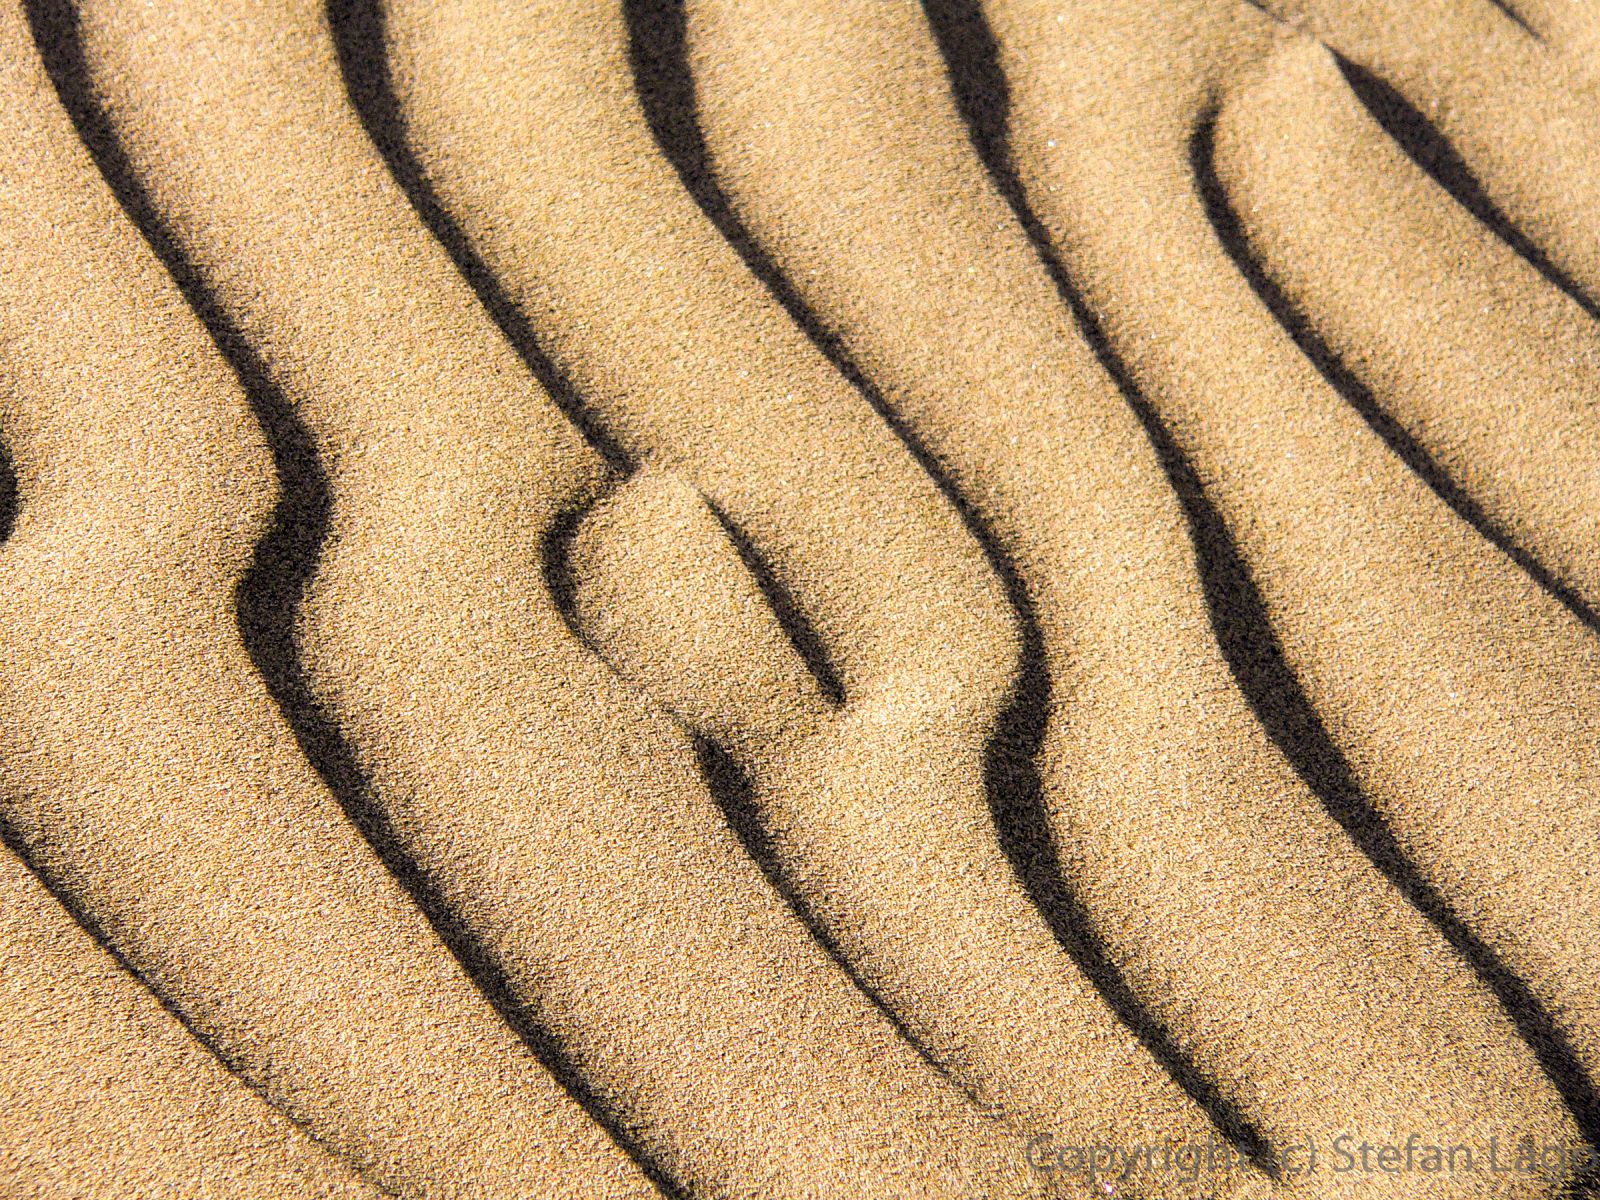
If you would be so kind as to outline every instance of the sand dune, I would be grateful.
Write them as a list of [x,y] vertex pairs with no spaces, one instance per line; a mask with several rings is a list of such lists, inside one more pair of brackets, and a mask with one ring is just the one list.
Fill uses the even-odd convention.
[[[1600,1133],[1600,802],[1600,368],[1596,26],[1580,0],[1432,0],[1399,13],[1365,0],[988,0],[555,3],[551,0],[31,1],[0,15],[0,448],[0,612],[0,1195],[759,1198],[1589,1196]],[[1431,1144],[1470,1148],[1473,1167],[1427,1168]],[[1404,1150],[1359,1169],[1339,1146]]]

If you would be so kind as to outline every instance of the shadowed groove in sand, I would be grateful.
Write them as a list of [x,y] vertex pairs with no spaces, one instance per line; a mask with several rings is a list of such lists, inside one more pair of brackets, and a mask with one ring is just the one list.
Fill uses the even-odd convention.
[[1498,208],[1457,151],[1432,123],[1387,82],[1328,48],[1357,99],[1402,151],[1468,212],[1592,318],[1600,319],[1600,307]]
[[695,736],[695,749],[700,768],[715,801],[748,855],[755,861],[768,883],[797,916],[850,981],[867,997],[928,1066],[977,1103],[977,1099],[958,1083],[892,1009],[887,1006],[870,983],[863,978],[785,872],[765,822],[752,780],[731,755],[710,738]]
[[[385,39],[385,19],[380,0],[329,0],[328,13],[349,97],[368,134],[419,217],[445,250],[511,346],[580,432],[618,474],[613,490],[637,468],[629,455],[592,419],[577,388],[543,351],[529,322],[441,203],[409,143],[408,132],[389,69]],[[947,1074],[924,1044],[858,973],[789,882],[753,807],[751,783],[722,749],[705,738],[695,738],[698,763],[711,796],[769,884],[834,963],[923,1060],[942,1075]],[[843,686],[819,635],[744,532],[705,496],[701,495],[752,575],[780,625],[831,705],[843,703]],[[603,662],[607,661],[573,620],[575,582],[569,560],[570,543],[589,508],[581,507],[561,515],[540,549],[544,582],[570,633]],[[561,1078],[670,1198],[683,1195],[638,1144],[601,1113],[598,1101],[578,1078]]]
[[1098,320],[1072,282],[1044,224],[1033,211],[1010,155],[1007,92],[993,34],[973,0],[926,0],[974,143],[1098,358],[1142,423],[1186,515],[1212,628],[1231,671],[1259,721],[1297,773],[1368,858],[1440,932],[1494,994],[1532,1048],[1588,1140],[1600,1146],[1600,1101],[1559,1029],[1522,981],[1463,921],[1403,853],[1396,838],[1361,791],[1353,771],[1322,724],[1286,658],[1267,617],[1264,602],[1220,513],[1208,498],[1193,467],[1113,349]]
[[564,624],[570,634],[601,661],[605,661],[598,648],[580,627],[575,615],[577,583],[571,567],[571,548],[580,525],[590,509],[587,505],[578,505],[560,513],[549,529],[540,548],[541,577]]
[[[1290,705],[1270,716],[1306,757],[1305,775],[1329,809],[1372,860],[1438,928],[1496,994],[1554,1082],[1588,1139],[1600,1138],[1600,1097],[1579,1066],[1567,1038],[1524,983],[1473,933],[1412,864],[1360,791],[1352,772],[1323,729],[1303,695],[1294,695]],[[1412,471],[1419,475],[1447,504],[1590,627],[1597,628],[1594,614],[1494,524],[1475,502],[1450,480],[1421,446],[1394,421],[1272,283],[1250,251],[1247,234],[1214,170],[1215,111],[1204,114],[1190,140],[1190,164],[1198,193],[1218,240],[1245,279],[1298,347],[1330,384],[1368,423]],[[1298,687],[1274,640],[1270,652],[1280,662],[1267,665],[1257,682],[1274,691]]]
[[[37,869],[34,855],[10,821],[0,818],[0,845],[11,852],[84,933],[113,959],[118,968],[156,999],[157,1003],[185,1029],[205,1051],[248,1090],[270,1104],[263,1091],[251,1081],[242,1077],[202,1036],[186,1017],[129,962],[93,918],[76,900]],[[13,462],[0,429],[0,554],[4,550],[14,530],[20,505],[18,485]],[[356,1164],[334,1148],[320,1141],[312,1130],[290,1114],[283,1114],[316,1145],[359,1176]]]
[[119,203],[156,254],[233,369],[267,439],[281,493],[271,525],[237,589],[235,599],[242,641],[307,759],[472,981],[531,1051],[669,1196],[679,1196],[661,1173],[636,1152],[626,1135],[599,1112],[582,1079],[547,1035],[522,1009],[500,969],[452,914],[434,886],[403,851],[350,744],[312,693],[294,638],[295,614],[323,550],[331,514],[330,485],[309,433],[255,351],[232,322],[162,222],[94,94],[83,53],[76,10],[70,0],[26,0],[35,40],[61,101]]
[[797,652],[818,684],[827,702],[835,709],[843,706],[845,699],[843,684],[820,636],[786,586],[743,531],[708,496],[699,497],[716,519]]
[[1545,37],[1526,20],[1513,6],[1508,0],[1487,0],[1490,4],[1502,13],[1525,33],[1536,41],[1542,43],[1546,41]]
[[1034,605],[1021,576],[984,520],[952,482],[944,468],[852,358],[840,338],[816,315],[739,217],[717,179],[700,128],[694,84],[686,53],[686,17],[682,0],[625,0],[637,91],[655,139],[703,211],[800,328],[906,446],[979,543],[1018,618],[1022,641],[1018,682],[985,750],[985,786],[998,837],[1014,871],[1060,945],[1081,967],[1104,1000],[1172,1078],[1208,1114],[1219,1129],[1258,1162],[1267,1163],[1266,1139],[1215,1090],[1132,992],[1065,882],[1034,759],[1043,739],[1052,690]]
[[616,470],[626,475],[633,467],[626,452],[612,440],[584,408],[571,381],[541,350],[527,320],[438,199],[421,165],[410,150],[403,115],[392,83],[384,40],[385,21],[381,0],[327,0],[327,14],[350,102],[370,137],[425,225],[449,252],[458,271],[469,284],[511,348],[596,451]]
[[18,510],[18,484],[11,458],[3,441],[3,430],[0,430],[0,547],[8,540],[14,528]]
[[[26,14],[38,52],[62,104],[118,202],[178,282],[192,308],[205,317],[188,288],[174,266],[185,271],[188,265],[162,251],[173,252],[170,240],[153,219],[148,226],[139,217],[151,212],[149,202],[133,175],[89,88],[78,32],[77,13],[68,0],[25,0]],[[0,822],[0,841],[16,855],[79,926],[155,999],[227,1072],[266,1103],[278,1109],[269,1096],[215,1048],[166,995],[144,976],[78,901],[39,871],[24,841],[8,823]],[[16,482],[12,468],[0,449],[0,542],[11,535],[16,511]],[[360,1178],[366,1178],[358,1163],[322,1139],[293,1113],[282,1113],[314,1143]],[[207,323],[219,345],[216,329]]]
[[[322,1140],[313,1129],[294,1114],[279,1109],[262,1088],[239,1072],[236,1067],[217,1051],[183,1013],[128,960],[101,927],[70,893],[60,888],[35,866],[35,860],[25,842],[8,821],[0,818],[0,845],[16,856],[26,870],[90,939],[109,955],[118,968],[154,999],[163,1011],[177,1022],[194,1040],[197,1045],[243,1087],[285,1118],[315,1146],[345,1168],[356,1178],[366,1178],[357,1162],[340,1149]],[[389,1195],[369,1180],[365,1180],[378,1195]]]
[[1252,251],[1247,230],[1228,199],[1214,169],[1214,115],[1201,122],[1190,142],[1190,165],[1217,236],[1243,276],[1299,348],[1337,392],[1350,404],[1397,456],[1449,506],[1588,628],[1600,633],[1600,615],[1494,521],[1470,495],[1452,479],[1421,444],[1392,416],[1323,340],[1293,302],[1275,285]]

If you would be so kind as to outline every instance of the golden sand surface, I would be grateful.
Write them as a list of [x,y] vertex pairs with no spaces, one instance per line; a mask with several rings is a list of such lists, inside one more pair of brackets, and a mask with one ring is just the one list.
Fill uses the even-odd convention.
[[0,10],[0,1138],[0,1200],[382,1196],[405,1200],[1074,1200],[1581,1200],[1600,1191],[1600,822],[1600,7],[1578,0],[25,0]]

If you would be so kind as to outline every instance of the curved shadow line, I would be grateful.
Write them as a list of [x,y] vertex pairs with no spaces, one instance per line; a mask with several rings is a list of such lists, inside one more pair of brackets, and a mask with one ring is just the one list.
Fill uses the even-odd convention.
[[[517,353],[576,426],[614,468],[627,475],[636,466],[624,450],[591,418],[577,389],[540,349],[531,325],[437,197],[409,143],[403,112],[395,92],[385,48],[385,20],[380,0],[329,0],[328,11],[350,100],[391,173],[428,229],[436,237]],[[931,1068],[946,1073],[927,1048],[853,967],[787,879],[754,810],[751,785],[730,757],[710,740],[693,734],[699,767],[712,798],[770,886],[843,973]],[[843,700],[843,686],[820,637],[743,533],[718,507],[702,495],[755,579],[779,624],[831,703]],[[578,509],[562,515],[541,547],[542,576],[571,634],[603,662],[607,661],[573,620],[575,582],[568,557],[569,545],[586,510]],[[602,1121],[667,1196],[676,1200],[684,1194],[635,1142]],[[589,1092],[579,1079],[562,1076],[562,1082],[589,1107]]]
[[1507,0],[1488,0],[1488,2],[1527,35],[1535,41],[1542,44],[1546,43],[1547,39],[1542,33],[1529,23],[1527,19]]
[[[863,977],[793,882],[773,844],[751,779],[728,753],[713,740],[696,735],[695,742],[700,765],[714,799],[749,856],[754,860],[772,888],[788,905],[836,965],[928,1066],[976,1101],[865,977]],[[796,649],[807,662],[816,678],[824,682],[825,698],[836,708],[844,703],[844,690],[821,642],[790,593],[744,532],[710,497],[697,493],[723,530],[774,612],[787,615],[812,640],[806,647],[796,642]],[[814,664],[808,655],[818,656]]]
[[379,1195],[397,1200],[396,1195],[370,1178],[349,1153],[325,1141],[302,1119],[280,1107],[260,1085],[246,1076],[214,1047],[200,1029],[124,955],[114,941],[74,896],[60,887],[36,866],[36,858],[26,841],[10,822],[0,819],[0,845],[15,855],[25,868],[78,927],[129,977],[193,1038],[198,1047],[244,1088],[284,1118],[312,1144]]
[[1591,317],[1600,321],[1600,307],[1499,209],[1453,145],[1391,85],[1363,67],[1328,48],[1358,101],[1396,144],[1426,174],[1484,226],[1522,258],[1550,284],[1559,290]]
[[1459,516],[1591,630],[1600,634],[1600,614],[1498,525],[1405,428],[1391,416],[1310,325],[1309,320],[1275,284],[1250,249],[1250,238],[1229,203],[1213,166],[1214,117],[1199,125],[1190,144],[1189,162],[1222,246],[1261,301],[1320,373],[1397,456]]
[[367,133],[420,219],[444,248],[510,346],[566,416],[611,467],[626,476],[634,468],[630,456],[589,414],[572,383],[541,349],[529,323],[438,198],[423,167],[410,147],[404,116],[394,86],[386,49],[384,0],[327,0],[326,11],[349,101]]
[[1390,415],[1311,326],[1310,321],[1277,286],[1252,251],[1247,233],[1228,201],[1214,170],[1214,118],[1202,122],[1190,143],[1190,162],[1214,228],[1230,257],[1256,293],[1306,357],[1403,462],[1453,510],[1592,631],[1600,632],[1600,614],[1503,530],[1406,429]]
[[577,582],[571,564],[571,548],[581,523],[589,511],[588,504],[578,504],[559,513],[545,534],[539,549],[541,577],[554,605],[569,633],[592,654],[604,661],[600,650],[579,626],[576,617]]
[[813,311],[738,216],[716,178],[699,123],[694,81],[687,62],[686,19],[682,0],[624,0],[637,93],[654,138],[700,207],[797,325],[906,446],[978,542],[1018,618],[1022,637],[1018,682],[985,752],[985,781],[997,834],[1011,865],[1060,945],[1079,964],[1105,1001],[1174,1080],[1231,1139],[1259,1162],[1268,1159],[1265,1137],[1225,1101],[1177,1047],[1167,1030],[1145,1009],[1129,987],[1065,882],[1035,760],[1045,732],[1052,690],[1035,608],[1019,572],[981,516],[953,483],[944,468],[852,358],[841,340]]
[[846,699],[843,684],[822,639],[789,590],[744,531],[710,497],[700,494],[700,498],[718,522],[795,650],[819,685],[826,701],[835,709],[842,707]]
[[[257,1083],[245,1075],[216,1048],[162,990],[156,987],[128,958],[81,903],[38,868],[36,855],[12,823],[0,818],[0,844],[12,853],[84,933],[193,1037],[198,1046],[246,1089],[281,1114],[316,1146],[385,1197],[392,1194],[367,1178],[358,1163],[338,1148],[323,1141],[311,1127],[294,1114],[280,1109]],[[50,0],[28,0],[27,16],[36,46],[66,109],[62,80],[72,67],[69,39],[76,40],[76,31],[67,32],[64,22],[75,24],[75,18],[62,9],[50,10]],[[0,550],[5,546],[14,531],[21,503],[17,477],[9,450],[0,439]]]
[[[230,360],[268,437],[285,492],[274,515],[274,527],[266,540],[282,541],[286,530],[300,527],[304,521],[298,483],[304,472],[295,452],[307,442],[277,419],[278,410],[288,411],[286,402],[273,391],[264,370],[218,309],[157,219],[91,89],[73,0],[25,0],[26,14],[37,49],[59,99],[116,200],[171,275],[216,342]],[[212,1043],[163,992],[135,966],[82,905],[38,871],[22,837],[10,826],[0,829],[0,840],[17,853],[74,920],[194,1036],[197,1042],[247,1088],[282,1113],[320,1147],[369,1183],[365,1172],[343,1152],[323,1141],[307,1124],[272,1101],[265,1091]],[[257,573],[263,550],[258,547],[255,561],[240,586],[237,604],[244,624],[246,580]],[[250,652],[280,708],[286,707],[265,666],[252,648]],[[239,358],[229,351],[230,344],[238,348]]]
[[[928,9],[954,10],[967,25],[966,46],[952,36],[946,56],[962,102],[975,145],[1095,353],[1143,425],[1186,515],[1213,630],[1230,670],[1259,721],[1302,780],[1380,872],[1435,926],[1494,994],[1533,1049],[1588,1139],[1595,1142],[1600,1103],[1564,1038],[1528,988],[1462,921],[1412,864],[1369,801],[1299,683],[1270,624],[1264,602],[1221,515],[1207,497],[1194,468],[1114,350],[1093,312],[1076,290],[1044,224],[1032,210],[1011,157],[1003,82],[973,94],[973,75],[999,74],[998,48],[974,0],[925,0]],[[1196,184],[1206,201],[1202,175]]]
[[[402,112],[394,88],[385,47],[385,18],[380,0],[328,0],[326,14],[348,99],[368,136],[425,227],[440,242],[505,339],[537,381],[604,461],[624,478],[634,467],[629,455],[590,418],[570,381],[539,348],[526,318],[507,295],[439,201],[408,144]],[[665,1168],[591,1086],[554,1036],[521,1007],[506,977],[489,954],[464,927],[454,930],[470,954],[474,978],[500,1014],[571,1096],[629,1157],[668,1200],[686,1200],[686,1195]],[[563,549],[581,519],[582,509],[562,515],[546,536],[540,550],[543,575],[569,629],[572,582]],[[441,917],[456,923],[442,909]]]
[[[1232,674],[1259,721],[1301,779],[1403,897],[1430,920],[1493,993],[1531,1047],[1589,1141],[1600,1147],[1600,1101],[1562,1034],[1526,985],[1475,935],[1403,853],[1396,838],[1361,791],[1352,768],[1335,745],[1295,675],[1270,624],[1263,599],[1220,513],[1209,500],[1193,467],[1112,346],[1094,313],[1076,290],[1044,224],[1032,210],[1010,152],[1007,92],[994,37],[975,0],[925,0],[941,41],[972,140],[1094,352],[1142,424],[1186,515],[1212,628]],[[1217,215],[1201,174],[1195,182],[1214,224]]]
[[[1267,616],[1266,606],[1223,519],[1208,497],[1193,467],[1112,346],[1094,313],[1074,286],[1046,227],[1032,209],[1010,153],[1007,90],[994,37],[975,0],[924,0],[939,37],[974,145],[1034,246],[1038,256],[1098,358],[1140,421],[1186,514],[1213,631],[1233,675],[1259,721],[1303,781],[1373,863],[1415,908],[1432,922],[1495,995],[1533,1050],[1588,1139],[1600,1146],[1600,1098],[1579,1068],[1569,1044],[1526,985],[1474,934],[1404,854],[1393,834],[1361,791],[1354,772],[1326,730],[1292,670]],[[1215,223],[1214,206],[1200,174],[1196,183]]]
[[754,860],[767,882],[804,925],[834,963],[926,1065],[976,1103],[976,1097],[965,1091],[922,1041],[859,972],[791,880],[772,842],[752,781],[734,758],[713,740],[696,734],[693,740],[700,768],[713,798],[748,855]]
[[0,547],[8,541],[14,529],[19,509],[19,497],[18,482],[11,456],[3,438],[3,430],[0,430]]
[[59,96],[113,194],[172,277],[234,371],[267,438],[281,493],[270,528],[234,594],[242,642],[301,749],[345,811],[478,989],[536,1057],[669,1197],[678,1196],[664,1176],[636,1151],[627,1133],[606,1118],[561,1050],[518,1003],[503,972],[452,913],[439,890],[409,858],[374,797],[372,786],[351,746],[311,689],[294,638],[295,614],[320,557],[330,524],[332,492],[308,431],[262,361],[177,244],[137,176],[92,88],[73,0],[26,0],[35,40]]
[[[1261,626],[1257,661],[1243,664],[1248,680],[1241,680],[1254,705],[1257,697],[1279,697],[1279,703],[1258,705],[1258,714],[1332,815],[1347,830],[1368,857],[1437,928],[1496,995],[1589,1139],[1600,1145],[1600,1096],[1584,1073],[1568,1040],[1528,987],[1465,923],[1415,866],[1360,789],[1353,772],[1314,713],[1271,632],[1252,583],[1249,604]],[[1478,506],[1452,483],[1415,441],[1390,418],[1270,281],[1250,251],[1247,235],[1214,170],[1214,111],[1203,116],[1190,138],[1190,166],[1206,215],[1223,248],[1266,307],[1333,388],[1362,415],[1398,456],[1468,522],[1564,603],[1593,628],[1593,615],[1574,597],[1568,601],[1558,583],[1494,527]],[[1232,637],[1251,639],[1250,631],[1240,628]]]

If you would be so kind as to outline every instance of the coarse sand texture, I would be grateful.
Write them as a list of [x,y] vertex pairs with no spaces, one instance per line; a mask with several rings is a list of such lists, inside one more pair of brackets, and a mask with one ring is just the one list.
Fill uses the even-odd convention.
[[0,1021],[0,1200],[1593,1200],[1600,1195],[1600,5],[1569,0],[0,0]]

